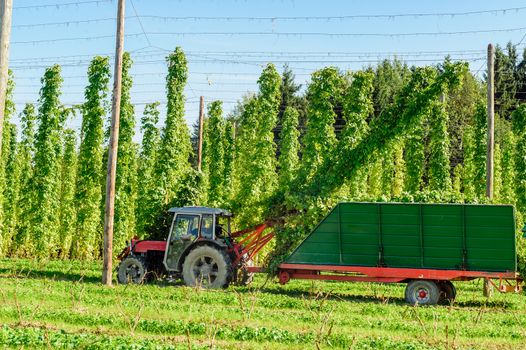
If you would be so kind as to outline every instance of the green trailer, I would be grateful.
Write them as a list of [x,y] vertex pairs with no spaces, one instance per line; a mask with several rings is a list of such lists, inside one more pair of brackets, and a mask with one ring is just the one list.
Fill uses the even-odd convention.
[[456,292],[452,281],[469,280],[483,277],[488,285],[493,284],[502,292],[519,291],[521,279],[516,271],[515,218],[513,205],[435,204],[409,203],[357,203],[345,202],[337,205],[290,255],[279,269],[280,283],[286,283],[292,278],[399,283],[407,283],[405,296],[408,303],[431,304],[454,299]]

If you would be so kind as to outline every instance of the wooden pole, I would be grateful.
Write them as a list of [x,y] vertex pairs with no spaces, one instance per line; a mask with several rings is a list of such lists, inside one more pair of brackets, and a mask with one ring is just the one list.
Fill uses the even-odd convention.
[[8,66],[10,38],[12,10],[12,0],[0,0],[0,160],[1,158],[3,134],[4,117],[6,98],[8,79]]
[[[487,79],[487,121],[488,125],[487,144],[486,175],[486,196],[491,200],[493,197],[493,182],[494,178],[493,174],[494,166],[494,56],[494,48],[492,44],[489,44],[487,50],[487,68],[488,72]],[[488,279],[484,279],[483,291],[483,295],[488,298],[492,296],[493,292],[493,286]]]
[[200,100],[199,121],[199,126],[198,147],[198,154],[197,167],[199,171],[201,171],[202,159],[202,153],[203,137],[204,115],[204,97],[200,95]]
[[114,213],[115,185],[117,158],[119,131],[120,108],[121,94],[122,71],[124,35],[125,0],[118,0],[118,6],[117,23],[116,46],[112,108],[110,137],[108,153],[108,164],[107,169],[106,192],[104,233],[103,266],[102,284],[112,286],[112,259],[113,237]]
[[494,177],[493,173],[494,169],[494,48],[492,44],[489,44],[487,54],[488,55],[487,60],[488,73],[487,80],[487,121],[488,125],[487,146],[486,176],[486,194],[489,199],[493,199],[493,183]]

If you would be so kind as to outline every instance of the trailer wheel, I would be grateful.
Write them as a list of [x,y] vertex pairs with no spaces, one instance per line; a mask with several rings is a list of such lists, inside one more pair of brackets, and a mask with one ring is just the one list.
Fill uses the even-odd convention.
[[452,282],[450,281],[442,281],[438,283],[438,285],[440,290],[440,294],[439,303],[442,304],[448,305],[452,303],[455,299],[456,297],[456,289]]
[[199,286],[209,289],[227,288],[232,278],[232,272],[231,263],[226,253],[210,246],[199,246],[192,250],[187,256],[183,264],[183,278],[187,286]]
[[438,286],[435,282],[427,280],[413,280],[408,283],[405,292],[405,301],[412,305],[418,304],[421,305],[434,305],[438,303],[440,296],[440,290]]
[[119,264],[117,277],[120,284],[127,284],[131,283],[136,284],[144,283],[147,272],[147,268],[145,258],[130,255],[123,260]]

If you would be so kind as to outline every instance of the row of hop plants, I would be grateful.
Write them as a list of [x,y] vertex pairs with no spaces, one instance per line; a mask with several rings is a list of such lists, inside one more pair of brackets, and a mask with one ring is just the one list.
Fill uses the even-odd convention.
[[[402,201],[485,202],[485,177],[486,127],[481,85],[466,69],[466,64],[446,62],[439,67],[408,67],[397,61],[346,74],[332,66],[314,72],[303,96],[295,96],[304,106],[288,103],[284,92],[291,90],[290,76],[281,76],[274,65],[268,63],[258,80],[259,91],[245,98],[235,113],[225,116],[221,100],[209,103],[204,126],[202,171],[196,170],[190,130],[185,120],[184,90],[188,76],[187,61],[182,49],[178,48],[167,57],[168,73],[166,79],[167,109],[162,128],[158,101],[146,105],[139,123],[143,136],[140,145],[134,142],[137,115],[129,93],[134,83],[129,71],[133,63],[129,53],[124,57],[115,213],[115,246],[117,251],[132,236],[166,237],[169,218],[165,213],[170,206],[201,205],[224,207],[237,214],[235,228],[243,228],[271,217],[288,216],[280,230],[274,256],[282,256],[307,233],[338,200],[397,200]],[[62,79],[59,65],[48,68],[43,77],[39,100],[36,105],[28,104],[21,113],[21,140],[12,121],[15,112],[12,98],[14,83],[10,80],[7,99],[5,133],[0,171],[0,255],[5,256],[29,256],[86,259],[99,258],[101,253],[105,172],[108,132],[110,66],[108,57],[94,57],[88,69],[88,84],[85,89],[85,103],[68,109],[60,103]],[[500,118],[495,159],[495,202],[516,204],[520,214],[526,212],[526,107],[521,106],[510,116]],[[463,128],[460,162],[452,163],[453,129]],[[75,115],[83,119],[80,132],[65,128],[67,119]],[[455,96],[469,88],[473,97],[459,103]]]

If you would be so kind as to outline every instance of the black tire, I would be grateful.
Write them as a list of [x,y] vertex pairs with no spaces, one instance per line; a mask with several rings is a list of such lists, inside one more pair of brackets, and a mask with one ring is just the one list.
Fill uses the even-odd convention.
[[249,259],[251,260],[244,261],[242,265],[237,271],[237,284],[244,286],[250,285],[253,281],[254,277],[254,273],[247,270],[248,267],[253,267],[254,265],[253,260]]
[[405,292],[405,298],[406,302],[412,305],[434,305],[438,303],[440,296],[440,290],[438,286],[435,282],[427,280],[413,280],[408,283]]
[[147,265],[145,259],[141,257],[135,256],[128,256],[119,264],[118,271],[118,282],[121,284],[129,284],[127,283],[139,284],[143,283],[146,279],[147,272]]
[[205,245],[194,248],[186,257],[183,264],[183,278],[186,285],[194,287],[198,286],[209,289],[227,288],[232,278],[232,270],[230,258],[225,252],[217,248]]
[[440,295],[439,302],[440,304],[449,305],[454,302],[454,301],[456,297],[456,289],[452,282],[450,281],[442,281],[438,283],[438,284],[440,291]]

